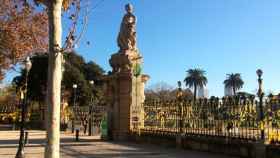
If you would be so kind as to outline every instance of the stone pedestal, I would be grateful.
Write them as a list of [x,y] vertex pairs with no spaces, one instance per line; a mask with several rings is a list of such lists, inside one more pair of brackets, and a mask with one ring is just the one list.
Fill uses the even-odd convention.
[[142,106],[144,99],[144,86],[149,76],[140,74],[136,74],[136,69],[142,62],[142,58],[137,50],[131,50],[129,51],[121,51],[112,55],[110,60],[110,64],[113,70],[111,74],[108,76],[107,85],[107,97],[109,98],[108,102],[109,116],[109,132],[114,140],[126,140],[130,132],[139,128],[144,125],[144,114]]

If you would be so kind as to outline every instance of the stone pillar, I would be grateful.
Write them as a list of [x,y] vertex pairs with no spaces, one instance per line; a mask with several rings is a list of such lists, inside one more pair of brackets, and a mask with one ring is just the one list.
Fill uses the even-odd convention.
[[145,100],[145,93],[144,95],[145,84],[149,78],[149,76],[147,75],[142,74],[138,76],[135,76],[134,74],[132,88],[133,86],[132,93],[132,100],[131,111],[131,115],[130,124],[132,125],[131,130],[133,130],[135,132],[144,127],[144,109],[143,104]]
[[138,129],[144,125],[144,113],[142,104],[144,100],[144,87],[145,83],[148,79],[148,75],[143,75],[135,70],[141,66],[142,58],[138,52],[139,51],[121,51],[112,55],[110,60],[110,64],[113,70],[111,74],[108,75],[107,86],[107,97],[110,98],[108,102],[109,116],[109,130],[111,130],[111,133],[114,140],[126,140],[130,132]]
[[130,3],[124,6],[126,12],[122,20],[119,35],[118,33],[117,43],[119,47],[119,51],[111,56],[110,61],[109,61],[112,68],[112,73],[109,74],[107,78],[107,89],[109,126],[109,132],[115,140],[125,140],[128,136],[131,131],[139,130],[144,124],[144,115],[143,108],[142,104],[144,100],[144,84],[148,79],[148,75],[142,75],[141,72],[142,57],[138,51],[137,45],[136,34],[136,17],[133,13],[133,7]]

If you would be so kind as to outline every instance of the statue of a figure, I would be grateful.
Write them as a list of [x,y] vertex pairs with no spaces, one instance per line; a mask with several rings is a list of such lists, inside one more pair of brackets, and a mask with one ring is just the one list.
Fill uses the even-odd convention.
[[118,45],[121,51],[124,50],[137,50],[136,45],[136,18],[133,14],[133,7],[131,4],[127,4],[125,7],[126,12],[127,12],[124,16],[122,20],[121,27],[120,25],[120,30],[117,41],[118,43]]

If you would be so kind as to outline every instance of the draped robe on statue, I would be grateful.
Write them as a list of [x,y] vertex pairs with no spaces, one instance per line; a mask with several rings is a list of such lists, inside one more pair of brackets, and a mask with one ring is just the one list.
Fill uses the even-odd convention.
[[119,46],[120,50],[136,50],[136,17],[131,13],[129,12],[123,17],[121,25],[120,30],[117,41]]

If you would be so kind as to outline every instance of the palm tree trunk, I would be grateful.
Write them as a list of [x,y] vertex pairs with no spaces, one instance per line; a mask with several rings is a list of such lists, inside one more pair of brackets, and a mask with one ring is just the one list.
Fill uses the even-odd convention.
[[47,143],[45,147],[45,158],[59,158],[60,142],[60,104],[61,82],[62,75],[61,70],[61,62],[62,58],[60,50],[61,50],[61,39],[62,33],[61,16],[62,0],[53,0],[48,2],[48,12],[49,34],[49,48],[48,71],[48,78],[47,101],[47,113],[48,115],[46,119],[47,135]]
[[236,89],[233,85],[233,91],[235,97],[236,95]]
[[194,85],[194,100],[196,100],[197,92],[197,85]]

